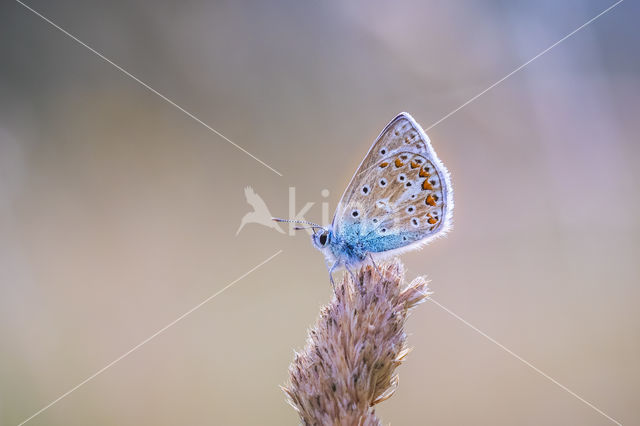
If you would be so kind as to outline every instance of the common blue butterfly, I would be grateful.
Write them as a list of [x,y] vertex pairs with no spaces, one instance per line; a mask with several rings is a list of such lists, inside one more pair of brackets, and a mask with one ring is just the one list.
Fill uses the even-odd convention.
[[[313,229],[312,242],[326,257],[331,274],[338,266],[357,267],[369,257],[372,261],[417,248],[446,233],[450,229],[453,206],[453,194],[449,173],[437,156],[425,132],[408,113],[403,112],[394,118],[384,129],[373,144],[352,178],[337,207],[332,223],[327,228],[309,222],[292,221],[308,225]],[[273,220],[287,222],[281,219]]]

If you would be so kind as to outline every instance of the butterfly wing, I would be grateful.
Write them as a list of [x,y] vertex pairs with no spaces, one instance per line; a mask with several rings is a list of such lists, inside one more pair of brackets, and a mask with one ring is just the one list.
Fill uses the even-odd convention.
[[424,243],[437,236],[444,234],[450,226],[453,206],[453,195],[448,171],[438,158],[426,134],[409,114],[401,113],[388,124],[371,147],[352,179],[340,201],[333,222],[333,230],[339,237],[347,228],[351,234],[356,228],[358,242],[366,252],[375,253],[401,249]]

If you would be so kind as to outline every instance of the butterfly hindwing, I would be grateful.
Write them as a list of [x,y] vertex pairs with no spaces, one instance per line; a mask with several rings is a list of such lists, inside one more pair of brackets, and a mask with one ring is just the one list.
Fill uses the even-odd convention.
[[366,251],[376,253],[399,249],[414,244],[424,242],[448,230],[453,204],[448,172],[437,157],[424,131],[408,114],[402,113],[392,120],[385,128],[371,148],[352,179],[339,204],[333,222],[334,230],[337,234],[346,229],[357,229],[358,239]]

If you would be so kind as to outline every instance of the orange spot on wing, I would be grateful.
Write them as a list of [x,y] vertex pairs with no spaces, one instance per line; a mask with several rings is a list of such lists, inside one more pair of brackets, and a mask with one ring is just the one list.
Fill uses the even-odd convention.
[[384,162],[379,165],[380,168],[384,168],[388,166],[389,164],[388,162]]
[[426,203],[432,206],[436,206],[436,202],[431,194],[430,193],[426,199]]
[[432,190],[433,188],[431,184],[429,183],[428,179],[425,179],[422,185],[422,189],[425,190]]
[[430,212],[427,216],[429,217],[428,222],[429,224],[433,225],[437,223],[437,219],[433,218]]
[[395,166],[398,167],[398,168],[403,166],[405,164],[398,158],[396,158],[395,162]]
[[411,161],[411,168],[414,169],[412,168],[416,168],[420,165],[414,161]]
[[427,172],[422,168],[421,167],[419,174],[420,177],[428,177],[431,175]]

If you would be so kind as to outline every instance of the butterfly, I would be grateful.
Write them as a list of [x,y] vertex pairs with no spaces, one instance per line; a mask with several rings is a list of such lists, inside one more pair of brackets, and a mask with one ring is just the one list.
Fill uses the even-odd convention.
[[371,147],[352,178],[337,207],[331,225],[325,227],[304,221],[273,219],[282,222],[294,222],[308,226],[295,229],[313,229],[312,244],[325,255],[332,285],[333,281],[332,272],[342,265],[351,273],[350,267],[357,267],[370,258],[375,267],[374,258],[381,259],[423,246],[430,241],[445,234],[450,229],[454,202],[449,172],[439,159],[423,129],[408,113],[403,112],[398,115],[384,128]]

